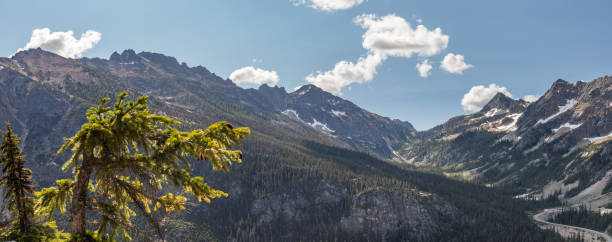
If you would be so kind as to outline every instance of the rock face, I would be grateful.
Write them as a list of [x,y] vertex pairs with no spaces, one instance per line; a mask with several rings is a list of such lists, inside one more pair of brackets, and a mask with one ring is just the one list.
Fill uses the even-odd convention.
[[349,214],[341,219],[341,225],[344,230],[354,233],[358,231],[369,231],[380,234],[387,235],[391,234],[399,228],[412,231],[414,238],[426,238],[431,236],[436,230],[440,230],[434,218],[438,213],[444,216],[450,216],[456,214],[456,209],[452,207],[448,207],[443,205],[433,203],[427,205],[409,197],[398,195],[391,195],[375,190],[353,198],[354,207],[351,207]]
[[[345,233],[352,234],[368,233],[378,235],[389,240],[400,230],[404,239],[423,240],[431,238],[444,229],[439,227],[439,218],[446,216],[455,216],[459,213],[456,208],[442,202],[433,196],[419,197],[414,197],[397,194],[392,194],[376,189],[353,196],[344,188],[329,184],[322,184],[313,191],[314,198],[306,197],[300,194],[287,193],[272,195],[261,199],[255,200],[249,213],[259,218],[259,222],[268,224],[280,221],[295,223],[305,223],[315,219],[310,211],[320,211],[330,207],[338,207],[349,206],[342,211],[332,212],[338,224],[338,229]],[[292,231],[286,231],[287,237],[291,236]]]

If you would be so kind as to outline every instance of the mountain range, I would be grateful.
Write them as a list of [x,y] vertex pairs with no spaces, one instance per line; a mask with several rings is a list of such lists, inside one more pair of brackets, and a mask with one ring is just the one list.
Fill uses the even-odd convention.
[[281,87],[263,85],[257,89],[244,89],[200,66],[192,67],[162,54],[129,50],[112,54],[109,59],[95,58],[68,59],[40,49],[31,49],[0,60],[0,121],[10,121],[23,138],[22,145],[38,184],[43,187],[71,174],[61,173],[60,167],[66,157],[57,157],[55,153],[65,138],[74,134],[85,121],[85,109],[97,104],[98,97],[113,97],[120,91],[128,91],[132,97],[148,94],[152,111],[182,121],[181,129],[202,128],[221,119],[239,126],[249,126],[254,133],[244,142],[245,162],[236,166],[227,174],[210,171],[210,165],[202,162],[194,168],[214,187],[219,187],[230,194],[230,198],[213,201],[210,205],[199,205],[180,215],[160,215],[166,236],[191,241],[205,240],[266,241],[309,240],[354,240],[479,241],[483,240],[516,241],[559,241],[555,233],[540,230],[524,212],[554,204],[556,199],[571,203],[590,201],[612,190],[609,180],[611,166],[612,98],[612,77],[602,77],[590,82],[569,83],[560,79],[536,102],[516,100],[499,93],[479,112],[455,117],[429,130],[417,132],[409,122],[380,116],[312,85],[305,85],[290,93]]
[[440,168],[449,174],[495,186],[510,186],[524,191],[523,196],[539,199],[554,195],[566,202],[575,203],[595,198],[611,191],[612,185],[609,178],[612,167],[609,141],[612,136],[612,77],[606,76],[589,82],[579,81],[573,84],[563,80],[556,80],[546,93],[533,103],[528,103],[522,100],[514,100],[499,93],[480,111],[473,114],[456,117],[430,130],[422,132],[417,140],[407,144],[398,152],[412,164],[420,166],[431,166]]

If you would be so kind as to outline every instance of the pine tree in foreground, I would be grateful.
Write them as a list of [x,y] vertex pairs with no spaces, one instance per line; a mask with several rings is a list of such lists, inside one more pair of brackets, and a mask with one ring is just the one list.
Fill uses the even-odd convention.
[[9,211],[17,218],[14,226],[17,233],[26,233],[31,231],[32,227],[32,222],[34,202],[31,178],[32,173],[30,169],[24,167],[25,160],[21,153],[21,149],[18,145],[21,139],[14,133],[9,123],[7,121],[7,130],[2,132],[3,136],[2,144],[0,147],[1,154],[0,159],[0,163],[3,167],[2,169],[3,175],[0,179],[0,183],[6,188],[4,199],[8,204]]
[[39,224],[34,215],[35,198],[33,196],[32,173],[30,169],[24,167],[25,159],[19,146],[20,138],[13,131],[9,123],[7,121],[7,130],[2,132],[3,134],[2,144],[0,146],[0,163],[2,167],[3,176],[0,179],[0,184],[5,187],[4,201],[8,203],[9,210],[15,218],[5,229],[0,236],[0,240],[33,241],[49,241],[59,239],[64,235],[56,229],[55,222]]
[[[248,128],[236,128],[225,122],[216,123],[204,130],[195,130],[188,132],[179,131],[173,127],[181,124],[170,118],[150,113],[147,103],[147,97],[140,97],[135,101],[126,101],[127,92],[121,92],[112,108],[106,106],[110,98],[101,98],[99,106],[88,109],[86,115],[88,120],[77,133],[60,148],[58,155],[71,148],[72,156],[63,166],[64,171],[72,170],[75,175],[74,179],[57,180],[57,186],[42,189],[37,195],[39,199],[36,206],[37,212],[51,218],[55,209],[65,212],[67,199],[71,199],[69,214],[73,240],[79,241],[124,239],[130,240],[130,234],[137,234],[145,240],[151,239],[132,224],[131,217],[138,215],[143,215],[159,236],[163,238],[162,229],[152,214],[159,210],[167,212],[184,210],[187,201],[186,197],[168,192],[170,185],[207,202],[214,198],[228,196],[222,191],[213,189],[205,183],[203,177],[193,176],[189,158],[211,162],[213,169],[227,171],[233,162],[241,162],[242,154],[240,150],[232,150],[250,132]],[[98,217],[97,229],[90,233],[86,221],[86,211],[93,211]]]

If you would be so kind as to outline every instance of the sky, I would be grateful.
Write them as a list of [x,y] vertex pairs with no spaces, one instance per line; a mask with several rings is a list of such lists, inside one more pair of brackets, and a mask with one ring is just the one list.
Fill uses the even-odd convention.
[[90,57],[108,58],[112,52],[127,49],[156,52],[175,57],[191,66],[202,65],[223,78],[229,78],[246,89],[263,84],[284,86],[288,91],[305,84],[314,84],[377,114],[411,122],[419,130],[428,129],[452,117],[476,111],[498,92],[517,98],[533,100],[545,93],[552,83],[559,78],[572,82],[580,80],[589,81],[601,76],[612,74],[612,1],[521,1],[334,0],[277,0],[137,1],[16,1],[0,0],[0,56],[9,56],[22,49],[41,47],[69,58]]

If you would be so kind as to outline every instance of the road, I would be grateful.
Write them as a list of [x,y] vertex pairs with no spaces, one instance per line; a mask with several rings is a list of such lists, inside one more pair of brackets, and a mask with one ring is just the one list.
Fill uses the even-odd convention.
[[596,237],[603,238],[608,242],[612,242],[612,237],[604,233],[585,228],[554,223],[546,221],[549,214],[555,212],[559,210],[559,208],[550,208],[552,209],[547,209],[533,216],[534,220],[546,224],[545,228],[546,227],[551,228],[555,228],[558,232],[566,237],[570,237],[570,235],[575,234],[579,232],[584,236],[585,241],[598,241]]

